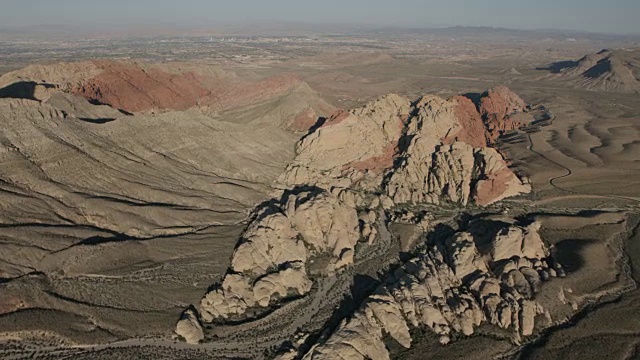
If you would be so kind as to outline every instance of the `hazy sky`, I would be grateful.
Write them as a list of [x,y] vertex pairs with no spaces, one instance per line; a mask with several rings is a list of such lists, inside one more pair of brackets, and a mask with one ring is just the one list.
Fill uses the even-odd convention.
[[383,25],[432,26],[454,25],[503,27],[525,29],[564,29],[620,33],[640,33],[640,0],[405,0],[168,0],[0,0],[0,26],[38,25],[42,24],[93,25],[169,25],[214,27],[221,24],[245,24],[257,21],[266,22],[286,22]]

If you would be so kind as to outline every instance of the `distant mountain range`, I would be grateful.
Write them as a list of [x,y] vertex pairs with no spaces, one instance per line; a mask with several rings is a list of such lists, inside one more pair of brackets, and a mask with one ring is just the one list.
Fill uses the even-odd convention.
[[47,24],[30,26],[0,27],[0,35],[19,36],[43,36],[47,37],[64,36],[82,37],[103,35],[112,36],[195,35],[209,34],[232,35],[252,35],[275,36],[344,34],[428,34],[448,36],[497,36],[562,39],[569,38],[582,38],[592,40],[621,40],[640,41],[640,34],[632,35],[595,33],[574,30],[544,29],[529,30],[484,26],[433,26],[415,27],[391,26],[387,25],[381,26],[357,24],[323,24],[301,23],[260,23],[248,25],[221,24],[211,25],[184,26],[169,23],[150,26],[142,25],[130,25],[116,26],[88,24],[64,25]]
[[621,92],[628,93],[640,93],[640,48],[633,49],[621,49],[613,50],[605,49],[593,54],[587,55],[576,61],[562,61],[551,64],[547,67],[540,69],[549,71],[559,77],[567,79],[575,84],[576,86],[592,90],[600,90]]

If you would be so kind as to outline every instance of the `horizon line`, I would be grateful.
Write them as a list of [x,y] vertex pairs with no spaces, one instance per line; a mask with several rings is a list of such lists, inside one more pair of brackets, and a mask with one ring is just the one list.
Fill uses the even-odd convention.
[[[360,30],[382,30],[386,29],[403,30],[436,30],[459,29],[479,29],[537,33],[561,33],[565,32],[580,35],[640,36],[640,32],[625,32],[595,31],[575,29],[549,28],[515,28],[487,25],[464,25],[442,24],[409,25],[391,24],[350,23],[340,22],[319,22],[285,21],[258,20],[249,24],[245,22],[218,22],[214,24],[182,24],[171,22],[160,22],[152,24],[125,24],[77,23],[73,24],[47,23],[24,25],[0,25],[0,33],[4,31],[16,32],[20,30],[28,31],[43,28],[76,29],[90,30],[95,33],[100,32],[121,33],[128,30],[156,30],[199,31],[222,31],[232,27],[241,28],[245,33],[250,27],[271,26],[302,26],[325,27],[335,26],[343,28],[336,31],[345,31],[348,27],[355,31]],[[296,31],[296,29],[278,29],[278,31]],[[260,29],[257,29],[253,35],[259,35]]]

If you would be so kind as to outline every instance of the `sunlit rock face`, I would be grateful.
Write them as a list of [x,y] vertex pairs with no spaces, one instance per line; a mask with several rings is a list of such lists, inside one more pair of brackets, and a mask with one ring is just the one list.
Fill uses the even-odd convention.
[[360,237],[358,214],[354,208],[346,204],[330,193],[319,190],[313,190],[287,194],[279,201],[269,204],[258,210],[254,215],[254,219],[243,234],[233,256],[229,270],[221,284],[202,299],[199,310],[204,321],[223,320],[234,318],[241,318],[250,308],[263,308],[287,299],[302,296],[310,291],[312,283],[309,277],[307,266],[310,261],[322,256],[327,264],[319,271],[326,274],[334,272],[353,262],[354,248]]
[[440,342],[445,344],[451,341],[454,333],[471,336],[479,325],[486,323],[512,332],[514,340],[533,334],[536,317],[541,316],[549,320],[549,314],[533,299],[541,283],[555,277],[557,273],[549,256],[549,252],[538,234],[540,226],[539,222],[523,225],[496,222],[488,225],[496,229],[488,235],[478,227],[459,232],[442,242],[433,244],[418,252],[416,256],[390,275],[388,279],[361,306],[350,318],[344,320],[331,336],[321,343],[317,344],[305,355],[303,359],[390,359],[383,338],[387,334],[407,349],[412,343],[410,328],[427,327],[440,337]]
[[337,187],[370,190],[384,188],[395,203],[432,203],[451,202],[465,205],[471,202],[486,205],[510,196],[530,192],[530,186],[518,178],[510,169],[500,153],[489,147],[501,133],[524,126],[527,116],[519,116],[517,121],[511,118],[525,110],[524,102],[506,87],[499,86],[482,94],[478,107],[467,97],[457,96],[447,99],[428,94],[412,104],[406,99],[396,95],[384,96],[356,110],[337,112],[318,129],[298,142],[296,158],[278,180],[284,187],[309,184],[327,188]]

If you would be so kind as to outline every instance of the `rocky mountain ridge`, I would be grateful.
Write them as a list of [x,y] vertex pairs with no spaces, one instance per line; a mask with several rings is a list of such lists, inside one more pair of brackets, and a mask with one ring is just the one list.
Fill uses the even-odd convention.
[[[429,204],[452,203],[462,207],[472,204],[487,205],[507,197],[529,192],[530,187],[513,173],[500,153],[490,146],[501,133],[520,127],[527,110],[524,101],[505,87],[497,87],[481,95],[477,105],[466,97],[458,96],[446,100],[429,94],[414,102],[397,95],[386,95],[355,110],[336,112],[298,142],[295,158],[279,178],[278,183],[284,194],[256,210],[239,242],[224,280],[207,293],[198,306],[186,310],[176,328],[176,333],[192,343],[204,337],[201,323],[223,323],[227,321],[251,321],[252,317],[291,299],[305,296],[312,290],[313,276],[327,276],[353,263],[357,242],[376,242],[378,231],[378,213],[380,209],[390,210],[402,204]],[[502,320],[508,327],[512,321]]]
[[285,186],[314,185],[326,188],[336,187],[383,191],[397,203],[432,203],[449,202],[467,204],[471,198],[483,206],[505,197],[529,192],[529,186],[514,175],[500,154],[490,146],[501,133],[526,125],[521,116],[526,110],[525,102],[505,87],[500,86],[483,94],[477,108],[467,97],[457,96],[447,100],[429,94],[413,103],[398,95],[386,95],[356,110],[336,112],[321,127],[298,142],[296,158],[279,179]]
[[284,113],[279,120],[281,126],[297,131],[306,131],[323,114],[333,111],[333,107],[320,98],[310,87],[295,75],[284,74],[257,81],[243,80],[233,73],[214,66],[177,63],[155,64],[133,61],[95,60],[73,63],[62,63],[47,65],[34,65],[3,75],[0,79],[0,97],[22,97],[44,101],[57,91],[80,96],[95,104],[104,104],[127,113],[149,113],[167,111],[182,111],[196,107],[210,113],[216,113],[286,97],[296,97],[295,105],[289,104],[291,109],[281,109]]
[[576,61],[563,61],[554,63],[543,69],[550,71],[558,77],[569,79],[575,86],[591,90],[598,90],[619,92],[626,93],[640,93],[640,49],[604,49],[596,53],[587,55]]
[[[429,243],[401,267],[389,275],[384,284],[377,288],[371,296],[365,300],[353,316],[344,320],[334,332],[317,342],[302,358],[307,359],[389,359],[389,352],[385,347],[383,337],[388,335],[404,347],[409,348],[412,342],[411,328],[426,327],[439,336],[442,344],[448,344],[455,332],[468,336],[474,334],[474,329],[484,323],[488,323],[511,332],[514,341],[519,342],[522,336],[529,336],[533,334],[536,317],[551,323],[551,314],[540,304],[532,299],[543,281],[547,281],[559,275],[564,277],[564,271],[551,257],[539,234],[540,223],[534,221],[526,226],[506,219],[503,221],[492,221],[470,224],[469,229],[454,234],[442,242]],[[295,351],[279,357],[283,359],[295,357]]]

